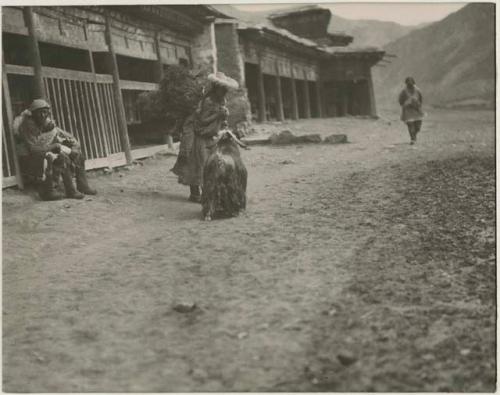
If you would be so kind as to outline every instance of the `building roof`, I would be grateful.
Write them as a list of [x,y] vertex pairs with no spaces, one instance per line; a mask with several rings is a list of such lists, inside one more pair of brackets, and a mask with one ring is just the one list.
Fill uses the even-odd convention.
[[367,47],[345,46],[332,46],[330,47],[324,47],[323,50],[330,54],[352,54],[357,53],[382,54],[386,52],[376,47]]
[[314,11],[318,11],[329,10],[325,8],[318,5],[305,5],[307,6],[294,7],[269,14],[268,17],[270,19],[278,18],[291,15],[297,14]]
[[272,32],[307,47],[319,49],[319,47],[317,43],[311,40],[306,38],[300,37],[292,33],[285,29],[277,28],[270,24],[250,24],[243,22],[242,24],[241,21],[238,25],[238,30],[252,30]]
[[[291,42],[294,42],[304,47],[315,50],[326,56],[337,56],[353,54],[366,54],[379,57],[381,58],[385,52],[379,48],[373,47],[337,46],[329,46],[322,45],[310,39],[296,35],[288,30],[275,26],[271,19],[305,12],[329,10],[317,5],[306,5],[308,6],[294,7],[267,15],[267,17],[259,19],[259,23],[249,21],[245,21],[221,11],[228,19],[221,20],[221,22],[232,20],[237,21],[238,25],[238,30],[243,31],[259,31],[264,33],[268,33],[281,36]],[[329,30],[328,34],[332,34],[344,38],[353,37],[343,32],[330,32]],[[214,9],[218,10],[216,4]]]

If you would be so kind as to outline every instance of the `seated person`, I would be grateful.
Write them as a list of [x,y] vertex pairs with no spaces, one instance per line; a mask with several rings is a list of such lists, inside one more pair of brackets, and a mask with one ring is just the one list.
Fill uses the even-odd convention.
[[[95,195],[96,191],[89,187],[85,170],[85,160],[77,140],[69,133],[57,127],[50,117],[50,106],[44,99],[35,99],[29,108],[21,113],[14,121],[14,131],[17,135],[20,142],[18,153],[22,173],[28,174],[42,180],[39,193],[42,200],[55,200],[62,199],[63,195],[54,188],[59,184],[59,177],[62,176],[66,197],[77,199],[83,199],[83,194]],[[76,177],[76,190],[72,179],[73,171]]]

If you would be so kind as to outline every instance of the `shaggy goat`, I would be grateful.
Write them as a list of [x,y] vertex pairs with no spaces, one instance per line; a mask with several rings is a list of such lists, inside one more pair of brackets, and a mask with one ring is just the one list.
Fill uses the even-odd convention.
[[246,149],[248,147],[240,141],[228,128],[219,133],[214,146],[214,150],[205,163],[203,171],[203,184],[201,201],[202,205],[202,212],[205,220],[210,220],[217,217],[230,217],[237,216],[241,210],[246,208],[247,171],[240,155],[238,145]]

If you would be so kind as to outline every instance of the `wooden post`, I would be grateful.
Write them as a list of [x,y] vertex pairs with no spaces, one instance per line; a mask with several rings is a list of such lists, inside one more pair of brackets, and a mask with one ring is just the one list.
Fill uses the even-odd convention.
[[163,78],[164,76],[163,65],[161,57],[160,45],[159,32],[155,32],[155,47],[157,56],[156,69],[156,78],[157,82],[160,82]]
[[33,66],[34,70],[34,98],[46,98],[45,89],[43,81],[43,77],[41,57],[39,47],[38,40],[38,36],[35,25],[34,20],[32,7],[27,6],[23,8],[23,13],[26,25],[28,29],[29,37],[29,41],[30,47],[29,47],[31,62]]
[[305,93],[304,91],[305,97],[304,95],[305,118],[311,118],[311,107],[310,98],[309,85],[306,72],[304,69],[304,81]]
[[126,118],[123,100],[120,87],[120,82],[118,66],[112,40],[111,24],[109,15],[106,12],[105,17],[105,36],[111,60],[112,75],[113,81],[113,94],[116,107],[121,144],[124,151],[127,165],[132,163],[132,157],[130,143],[128,134]]
[[259,112],[258,116],[259,122],[266,122],[267,118],[266,111],[266,100],[264,82],[262,70],[262,64],[260,54],[259,56],[259,60],[257,73],[258,91],[258,95],[259,101],[258,99]]
[[374,116],[372,117],[377,117],[376,103],[374,91],[372,75],[370,67],[369,68],[368,66],[367,77],[368,93],[367,91],[369,106],[369,115]]
[[[24,189],[24,185],[20,168],[18,155],[17,154],[17,150],[15,137],[12,129],[13,123],[13,117],[11,99],[7,76],[5,66],[5,59],[2,55],[2,87],[4,104],[6,109],[6,113],[7,121],[8,125],[3,124],[2,126],[7,128],[9,137],[11,139],[13,154],[14,163],[14,167],[17,184],[19,189]],[[8,158],[5,159],[8,161]]]
[[318,117],[321,118],[323,117],[322,98],[321,93],[321,88],[319,80],[315,81],[315,87],[316,99],[317,103]]
[[276,75],[276,90],[277,112],[277,120],[279,121],[283,121],[284,119],[283,99],[282,94],[281,79],[278,66],[278,65],[277,61],[275,65]]
[[291,67],[291,77],[292,97],[292,119],[296,120],[299,119],[299,115],[298,102],[297,94],[296,81],[294,77],[293,66],[292,64]]
[[[159,84],[162,81],[164,76],[164,72],[163,65],[161,57],[160,44],[159,32],[155,32],[155,46],[157,58],[156,67],[156,79]],[[174,150],[173,143],[173,139],[171,134],[167,133],[169,131],[164,131],[165,135],[164,136],[170,150]]]

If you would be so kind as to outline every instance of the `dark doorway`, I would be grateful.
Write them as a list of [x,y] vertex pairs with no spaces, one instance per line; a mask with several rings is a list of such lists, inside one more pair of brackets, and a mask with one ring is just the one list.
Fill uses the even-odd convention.
[[299,118],[304,118],[306,117],[305,106],[306,101],[305,100],[305,85],[303,80],[295,80],[297,96],[298,107],[299,113]]
[[264,89],[266,101],[266,110],[267,120],[277,120],[278,109],[278,105],[276,96],[276,90],[277,86],[276,81],[276,77],[272,75],[263,74],[264,85]]
[[250,63],[245,63],[245,83],[247,90],[248,97],[250,102],[252,118],[254,120],[258,119],[259,100],[258,85],[258,66]]
[[310,101],[310,107],[311,117],[315,118],[319,117],[319,106],[317,94],[316,89],[316,82],[312,81],[308,81],[307,85],[308,85]]
[[293,100],[292,79],[284,77],[280,77],[281,79],[282,95],[283,101],[284,119],[293,119]]

